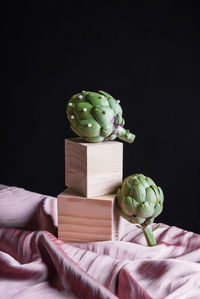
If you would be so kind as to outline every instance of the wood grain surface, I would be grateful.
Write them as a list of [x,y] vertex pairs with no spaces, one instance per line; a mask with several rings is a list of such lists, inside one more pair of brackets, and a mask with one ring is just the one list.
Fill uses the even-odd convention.
[[65,190],[60,194],[58,196],[58,238],[65,241],[97,241],[114,240],[118,240],[122,231],[122,220],[117,210],[116,205],[115,194],[104,195],[96,197],[91,197],[89,198],[83,197],[75,192],[69,188]]
[[65,184],[77,192],[87,197],[96,196],[104,194],[111,194],[116,192],[117,188],[121,185],[122,181],[123,161],[123,143],[116,141],[110,141],[98,143],[88,143],[84,142],[79,138],[75,138],[71,139],[65,139]]

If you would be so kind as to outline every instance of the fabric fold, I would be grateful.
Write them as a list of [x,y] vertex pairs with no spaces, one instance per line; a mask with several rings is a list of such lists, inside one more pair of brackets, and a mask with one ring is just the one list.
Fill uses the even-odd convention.
[[200,235],[172,226],[161,224],[160,228],[155,231],[155,235],[158,245],[154,247],[148,247],[142,232],[136,225],[127,222],[124,228],[124,234],[120,241],[91,242],[63,242],[57,238],[57,198],[39,194],[15,187],[8,187],[0,191],[0,298],[64,298],[111,299],[115,298],[128,299],[148,299],[177,298],[186,299],[190,298],[198,299],[200,292]]

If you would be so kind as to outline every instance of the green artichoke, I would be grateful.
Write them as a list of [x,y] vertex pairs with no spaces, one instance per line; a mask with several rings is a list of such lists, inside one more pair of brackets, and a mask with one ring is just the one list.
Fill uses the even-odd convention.
[[121,101],[116,101],[112,96],[107,93],[103,91],[93,92],[86,91],[82,91],[81,93],[76,94],[68,101],[67,106],[67,116],[71,124],[71,129],[79,136],[86,141],[91,142],[101,142],[105,140],[113,140],[117,138],[117,137],[127,142],[132,143],[135,137],[135,135],[131,133],[127,130],[123,128],[125,122],[122,116],[122,109],[119,103]]
[[152,179],[141,174],[135,174],[126,178],[123,182],[121,186],[117,191],[117,201],[120,215],[131,223],[135,223],[139,224],[139,227],[142,228],[148,245],[151,246],[157,245],[150,224],[152,224],[154,220],[162,211],[163,207],[164,195],[162,189],[156,185]]

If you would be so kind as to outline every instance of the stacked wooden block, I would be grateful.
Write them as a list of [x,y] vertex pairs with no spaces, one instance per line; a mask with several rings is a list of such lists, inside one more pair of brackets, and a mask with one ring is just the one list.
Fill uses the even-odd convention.
[[116,194],[117,188],[121,185],[122,181],[123,155],[123,143],[116,141],[110,141],[98,143],[87,143],[78,138],[65,139],[65,184],[68,188],[58,195],[58,238],[65,241],[93,241],[116,240],[120,239],[120,234],[122,230],[122,220],[118,212],[116,204]]

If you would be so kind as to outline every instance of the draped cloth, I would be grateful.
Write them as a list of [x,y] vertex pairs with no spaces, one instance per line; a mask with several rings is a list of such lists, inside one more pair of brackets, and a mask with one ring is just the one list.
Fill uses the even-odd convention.
[[0,192],[0,298],[4,299],[15,298],[45,298],[51,299],[64,298],[97,298],[148,299],[176,299],[200,299],[200,235],[176,227],[163,224],[154,232],[158,245],[154,247],[148,247],[142,232],[136,225],[125,222],[124,232],[120,241],[85,242],[63,242],[57,238],[57,198],[39,194],[15,187],[4,187]]

